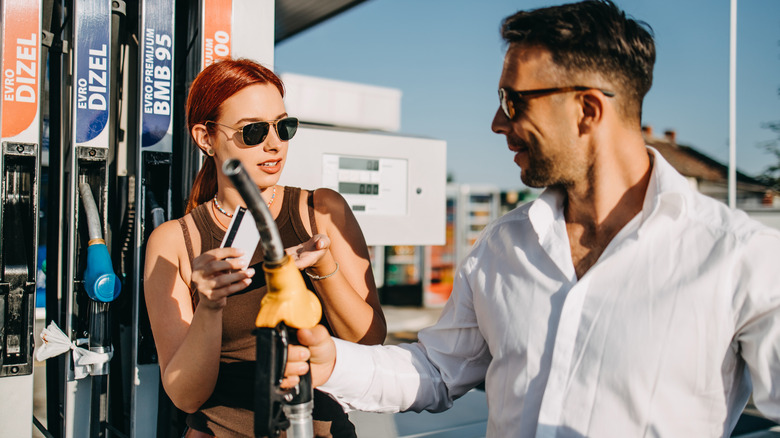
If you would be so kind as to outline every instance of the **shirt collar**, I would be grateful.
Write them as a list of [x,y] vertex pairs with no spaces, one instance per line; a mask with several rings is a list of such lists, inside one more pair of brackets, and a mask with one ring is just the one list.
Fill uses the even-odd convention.
[[544,242],[551,230],[551,224],[564,221],[563,204],[566,197],[564,191],[559,188],[547,187],[540,195],[529,208],[528,214],[531,224],[538,236],[540,242]]
[[673,219],[677,219],[686,212],[687,198],[692,190],[689,181],[675,170],[656,149],[647,146],[653,167],[645,196],[642,212],[642,224],[659,213],[666,215]]

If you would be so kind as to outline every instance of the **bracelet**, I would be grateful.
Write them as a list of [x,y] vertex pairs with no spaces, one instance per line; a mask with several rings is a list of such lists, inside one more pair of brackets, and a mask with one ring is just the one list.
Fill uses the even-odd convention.
[[323,276],[320,276],[312,274],[305,269],[304,271],[311,279],[316,280],[323,280],[328,278],[334,275],[339,269],[339,265],[337,261],[336,263],[335,261],[336,267],[333,272]]

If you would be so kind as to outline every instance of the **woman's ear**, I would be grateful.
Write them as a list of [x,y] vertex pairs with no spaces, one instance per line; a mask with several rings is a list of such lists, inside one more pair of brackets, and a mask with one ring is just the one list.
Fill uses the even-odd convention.
[[206,154],[210,156],[214,155],[213,149],[211,145],[211,139],[208,130],[204,124],[197,124],[192,127],[191,132],[192,137],[196,143],[199,148]]

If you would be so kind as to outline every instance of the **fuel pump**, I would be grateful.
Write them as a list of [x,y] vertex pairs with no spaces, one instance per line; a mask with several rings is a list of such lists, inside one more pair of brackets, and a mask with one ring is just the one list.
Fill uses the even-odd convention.
[[282,391],[280,385],[286,360],[287,344],[297,342],[297,329],[314,327],[321,320],[322,308],[315,294],[307,289],[300,272],[292,260],[285,252],[273,218],[256,185],[238,160],[230,158],[223,166],[222,172],[228,176],[244,200],[256,223],[264,253],[263,267],[268,291],[261,301],[261,307],[256,320],[255,334],[257,338],[255,389],[255,436],[277,437],[282,430],[287,429],[287,436],[293,438],[308,438],[313,436],[313,391],[310,372],[301,378],[299,385],[288,391]]
[[0,263],[0,395],[0,421],[4,435],[18,437],[31,437],[33,425],[33,332],[35,317],[35,300],[37,265],[38,217],[38,191],[40,180],[40,61],[41,5],[39,0],[0,0],[0,30],[3,94],[0,100]]
[[129,151],[133,151],[135,172],[137,179],[134,197],[136,201],[136,222],[133,232],[133,255],[131,284],[133,293],[132,306],[130,353],[132,363],[129,376],[125,378],[130,381],[129,401],[131,414],[129,429],[129,437],[153,437],[157,435],[160,389],[160,373],[153,339],[146,310],[142,280],[146,242],[153,229],[171,218],[172,206],[171,177],[173,137],[173,116],[174,52],[175,5],[173,0],[143,0],[139,2],[138,49],[135,58],[138,69],[131,101],[135,103],[131,112],[137,123]]
[[[116,0],[79,0],[69,4],[72,25],[70,35],[71,46],[72,80],[69,84],[71,100],[70,144],[65,149],[64,187],[66,194],[64,218],[67,226],[62,294],[64,305],[64,331],[71,339],[88,338],[90,351],[110,352],[110,329],[111,303],[119,294],[119,284],[114,275],[108,249],[110,245],[109,210],[109,169],[115,144],[116,92],[114,88],[117,78],[113,70],[116,64],[117,42],[124,2]],[[108,421],[108,389],[107,385],[108,363],[93,365],[87,378],[76,378],[71,360],[66,360],[62,371],[64,383],[63,404],[63,437],[105,437]]]

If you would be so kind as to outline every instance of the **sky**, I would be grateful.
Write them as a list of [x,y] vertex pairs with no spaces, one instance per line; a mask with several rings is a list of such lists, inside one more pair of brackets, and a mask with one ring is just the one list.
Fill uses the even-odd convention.
[[[399,89],[401,93],[401,134],[441,139],[447,141],[447,169],[457,183],[493,185],[504,190],[524,188],[503,136],[493,133],[489,126],[498,106],[497,85],[506,48],[498,31],[503,18],[519,10],[555,5],[561,1],[539,0],[369,0],[276,45],[274,68],[279,73],[293,73]],[[657,136],[674,129],[679,144],[690,146],[726,165],[729,155],[729,80],[730,0],[616,0],[616,4],[633,18],[647,22],[654,31],[657,55],[653,86],[644,101],[643,124],[651,126]],[[737,168],[750,176],[762,173],[773,159],[760,145],[779,137],[763,125],[780,119],[780,0],[739,0],[737,14]]]

